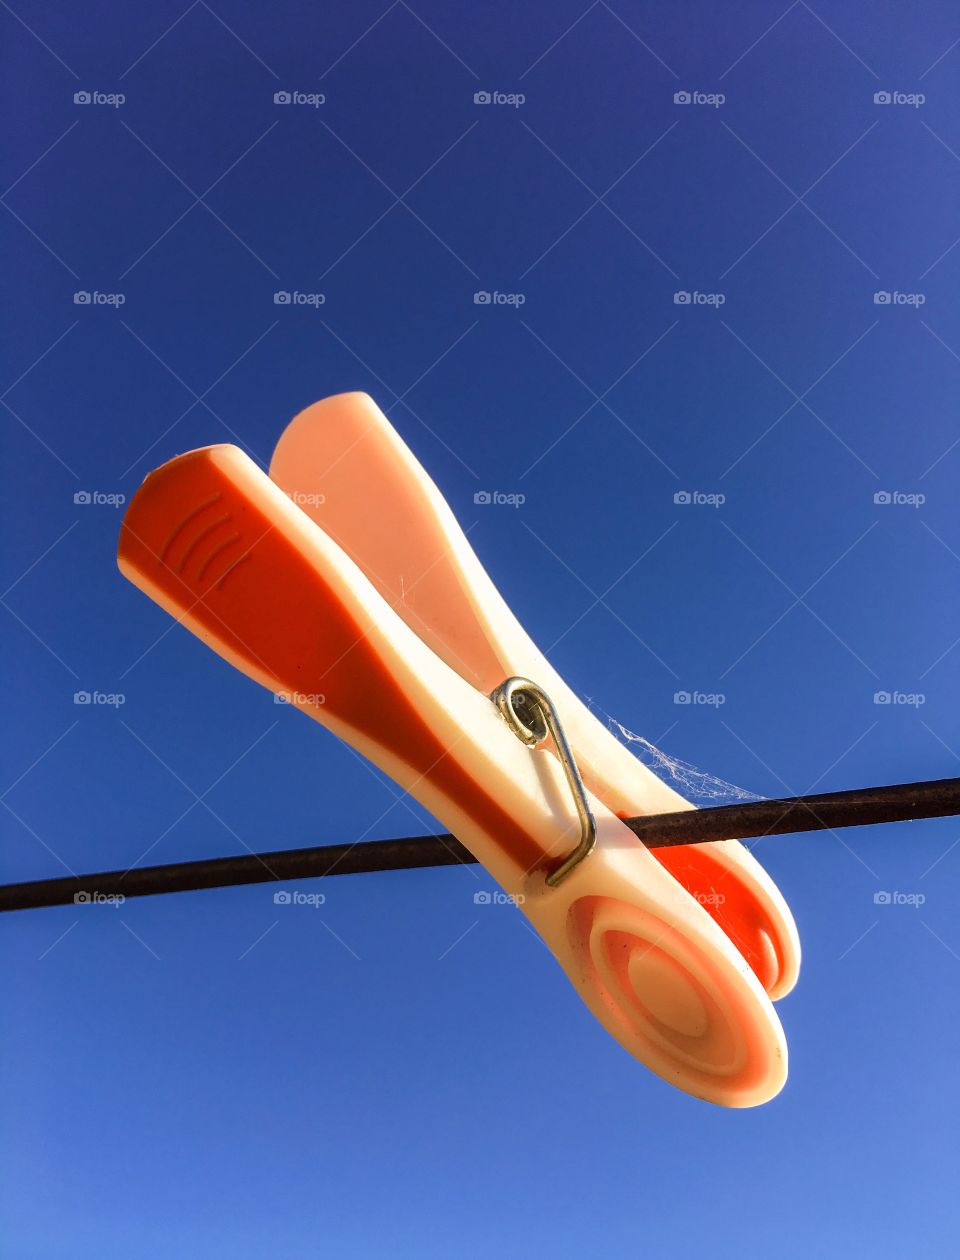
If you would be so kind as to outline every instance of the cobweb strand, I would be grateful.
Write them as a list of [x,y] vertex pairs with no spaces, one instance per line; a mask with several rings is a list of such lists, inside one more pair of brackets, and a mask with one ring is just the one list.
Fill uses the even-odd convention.
[[647,768],[689,800],[695,802],[727,803],[766,799],[761,796],[699,769],[686,761],[671,756],[643,737],[631,731],[616,719],[606,714],[608,723],[621,740]]

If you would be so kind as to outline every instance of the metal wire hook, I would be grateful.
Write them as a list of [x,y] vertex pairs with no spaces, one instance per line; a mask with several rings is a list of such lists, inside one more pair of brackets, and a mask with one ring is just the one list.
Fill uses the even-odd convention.
[[546,884],[556,887],[592,852],[596,844],[596,823],[589,806],[583,781],[552,701],[539,685],[525,678],[515,676],[507,679],[492,692],[490,697],[514,734],[528,747],[535,748],[550,735],[553,739],[569,787],[573,796],[581,828],[581,837],[578,845],[557,868],[546,876]]

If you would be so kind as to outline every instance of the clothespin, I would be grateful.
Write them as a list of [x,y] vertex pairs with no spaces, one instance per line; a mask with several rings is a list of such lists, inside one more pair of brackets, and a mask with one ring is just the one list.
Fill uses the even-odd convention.
[[787,1074],[786,1043],[772,1003],[795,984],[800,953],[796,928],[785,901],[761,865],[736,841],[651,850],[638,841],[620,818],[692,808],[619,743],[560,678],[523,630],[478,560],[444,498],[374,402],[364,394],[346,394],[319,402],[296,417],[280,439],[267,476],[235,445],[211,446],[182,455],[151,473],[127,509],[117,558],[124,574],[228,661],[329,728],[378,765],[445,824],[518,902],[595,1016],[628,1051],[668,1081],[699,1097],[728,1106],[756,1106],[780,1092]]

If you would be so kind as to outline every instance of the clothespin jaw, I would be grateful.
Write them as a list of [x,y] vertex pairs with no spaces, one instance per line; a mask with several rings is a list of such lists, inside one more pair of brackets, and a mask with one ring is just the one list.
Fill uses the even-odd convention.
[[721,925],[625,827],[609,804],[586,785],[583,798],[595,827],[595,847],[559,882],[548,882],[582,839],[582,823],[555,737],[532,749],[520,740],[486,692],[463,677],[392,607],[344,549],[235,446],[212,446],[183,455],[151,473],[129,506],[121,534],[118,562],[125,575],[232,664],[325,725],[375,762],[449,827],[519,902],[593,1013],[622,1045],[671,1083],[695,1095],[730,1106],[754,1106],[778,1093],[786,1077],[786,1047],[779,1022],[758,977]]

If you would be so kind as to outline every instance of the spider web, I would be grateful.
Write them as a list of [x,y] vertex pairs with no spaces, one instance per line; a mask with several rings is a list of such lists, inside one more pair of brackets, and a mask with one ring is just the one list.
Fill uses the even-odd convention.
[[766,799],[758,794],[730,783],[664,751],[645,738],[631,731],[610,715],[604,714],[608,725],[624,745],[651,771],[691,802],[728,803]]

